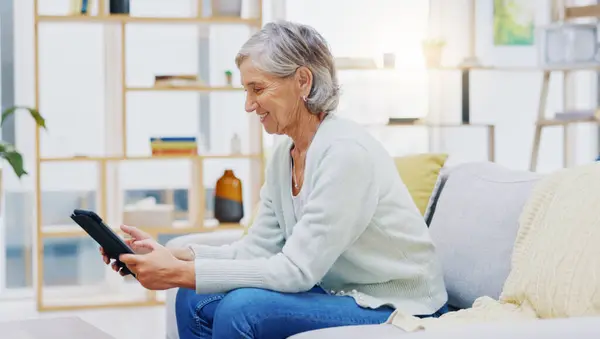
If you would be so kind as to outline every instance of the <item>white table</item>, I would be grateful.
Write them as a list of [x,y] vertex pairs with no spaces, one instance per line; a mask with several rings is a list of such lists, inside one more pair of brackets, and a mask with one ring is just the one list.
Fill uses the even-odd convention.
[[76,317],[63,317],[61,318],[48,318],[6,322],[0,322],[0,337],[4,338],[19,339],[74,338],[97,339],[114,339],[113,337],[82,320]]

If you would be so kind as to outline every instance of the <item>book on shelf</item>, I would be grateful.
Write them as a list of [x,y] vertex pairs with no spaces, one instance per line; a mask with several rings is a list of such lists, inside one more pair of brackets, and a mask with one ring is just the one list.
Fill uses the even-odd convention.
[[149,139],[152,152],[152,155],[191,155],[198,154],[198,145],[195,137],[153,137]]
[[206,85],[195,75],[155,75],[154,86],[157,87],[169,87],[192,86],[196,86],[198,87]]
[[178,149],[172,150],[157,150],[153,149],[152,151],[152,155],[155,156],[180,156],[191,155],[195,155],[199,154],[197,149],[192,149],[176,150]]
[[557,112],[555,115],[555,119],[561,121],[579,120],[592,119],[600,119],[600,110],[596,109],[591,109],[587,110],[571,110],[563,112]]
[[94,0],[71,0],[70,3],[70,14],[73,15],[90,15],[93,5]]

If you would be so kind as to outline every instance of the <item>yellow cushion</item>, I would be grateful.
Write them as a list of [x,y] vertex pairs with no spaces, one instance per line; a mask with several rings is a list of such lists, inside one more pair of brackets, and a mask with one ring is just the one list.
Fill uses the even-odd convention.
[[422,215],[424,215],[434,188],[437,182],[439,174],[449,156],[446,154],[419,154],[395,158],[395,163],[398,171],[403,181],[407,187],[415,203],[419,209]]

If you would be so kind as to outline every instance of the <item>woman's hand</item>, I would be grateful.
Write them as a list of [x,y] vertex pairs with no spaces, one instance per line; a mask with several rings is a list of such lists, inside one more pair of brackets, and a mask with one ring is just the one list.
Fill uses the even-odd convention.
[[144,248],[149,253],[143,254],[124,254],[119,257],[120,261],[126,264],[130,271],[132,271],[141,285],[150,290],[163,290],[178,287],[195,289],[195,276],[194,263],[191,261],[185,261],[177,259],[172,252],[152,239],[147,239],[136,242],[136,246]]
[[[120,229],[131,237],[123,241],[136,253],[139,254],[145,254],[151,251],[144,247],[137,246],[137,242],[144,240],[151,239],[153,238],[147,233],[133,226],[121,225]],[[100,247],[100,252],[103,258],[103,260],[107,265],[110,264],[111,259],[107,256],[102,247]],[[119,272],[124,275],[114,261],[111,266],[114,271]]]

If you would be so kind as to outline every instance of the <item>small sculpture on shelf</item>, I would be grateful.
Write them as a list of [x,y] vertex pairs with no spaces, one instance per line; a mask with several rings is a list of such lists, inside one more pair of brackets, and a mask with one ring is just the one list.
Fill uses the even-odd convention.
[[242,190],[242,184],[240,179],[235,176],[233,170],[227,169],[221,177],[217,180],[214,199],[214,217],[221,223],[239,223],[244,216]]
[[241,141],[239,135],[236,133],[235,132],[231,140],[231,154],[234,155],[238,155],[242,153],[241,150]]

